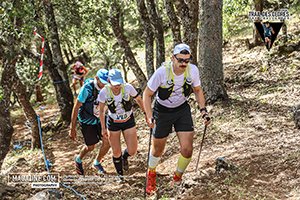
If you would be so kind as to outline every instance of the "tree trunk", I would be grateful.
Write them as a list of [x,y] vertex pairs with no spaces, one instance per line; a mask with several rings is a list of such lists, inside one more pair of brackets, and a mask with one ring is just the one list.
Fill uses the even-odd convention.
[[[30,123],[31,127],[31,138],[32,136],[31,142],[32,140],[31,147],[32,149],[38,147],[40,147],[39,138],[39,132],[36,113],[33,108],[29,100],[30,99],[30,95],[27,91],[27,90],[26,86],[22,83],[16,72],[15,65],[18,59],[19,57],[20,59],[20,54],[25,55],[29,55],[28,51],[22,50],[24,51],[18,52],[13,48],[19,44],[15,44],[11,43],[12,44],[8,45],[12,56],[15,56],[14,61],[9,64],[8,64],[3,67],[8,71],[9,71],[11,79],[10,86],[10,90],[17,96],[18,102],[22,108],[26,117]],[[10,42],[14,41],[13,37],[10,37]],[[32,57],[35,58],[35,57],[32,53]],[[6,57],[12,57],[7,55],[6,55]]]
[[71,64],[71,59],[69,57],[68,52],[66,48],[64,48],[63,51],[68,63],[68,65]]
[[[17,47],[21,46],[21,42],[20,38],[15,35],[20,33],[22,28],[23,22],[21,16],[14,16],[16,17],[11,16],[11,20],[10,25],[16,31],[9,35],[7,42],[7,47],[8,51],[3,55],[5,55],[4,62],[6,64],[4,67],[4,71],[9,73],[3,75],[4,80],[3,85],[8,84],[10,85],[9,88],[11,91],[9,91],[9,97],[5,96],[4,100],[6,100],[5,98],[9,98],[12,91],[16,94],[25,114],[26,118],[31,122],[32,149],[35,147],[39,147],[39,134],[37,124],[36,114],[34,110],[29,101],[28,95],[26,92],[26,87],[21,81],[16,72],[16,68],[15,67],[16,63],[21,56],[22,52]],[[22,7],[20,1],[13,1],[13,5],[16,10],[16,12],[21,11]],[[11,135],[7,137],[11,139]],[[11,76],[8,78],[5,76]]]
[[161,17],[159,17],[154,0],[146,0],[147,4],[148,11],[150,15],[149,16],[150,19],[152,24],[154,33],[155,33],[156,49],[156,62],[155,64],[158,68],[165,60],[165,52],[164,33],[163,22]]
[[284,44],[287,43],[288,39],[287,26],[285,21],[282,26],[283,40]]
[[58,68],[60,73],[64,80],[68,81],[68,77],[65,65],[63,59],[62,53],[60,45],[60,41],[58,33],[58,29],[54,13],[53,6],[51,2],[51,0],[44,0],[44,7],[46,18],[46,23],[48,27],[49,33],[49,37],[51,40],[51,46],[53,57],[53,62]]
[[169,21],[172,32],[173,38],[173,48],[176,44],[181,43],[182,39],[181,41],[180,23],[175,11],[174,7],[173,2],[172,0],[165,0],[165,5],[167,13],[167,14]]
[[16,73],[15,69],[14,71],[13,69],[11,76],[13,77],[14,81],[13,87],[12,88],[14,92],[17,96],[26,117],[30,123],[31,127],[31,135],[32,137],[31,142],[32,140],[31,148],[33,149],[37,147],[40,147],[39,138],[39,131],[38,127],[37,116],[33,108],[30,103],[29,99],[26,92],[26,87],[21,81]]
[[39,84],[36,84],[35,87],[36,98],[36,102],[43,102],[44,100],[42,93],[42,92],[41,88]]
[[45,59],[45,64],[48,68],[49,73],[50,77],[52,80],[56,93],[56,98],[58,105],[60,109],[61,116],[59,121],[63,120],[66,124],[66,125],[70,123],[71,118],[71,114],[73,106],[73,96],[71,90],[69,86],[69,82],[65,81],[59,73],[57,69],[55,64],[52,61],[52,53],[50,49],[50,46],[47,40],[45,42],[45,54],[47,59]]
[[[70,100],[69,96],[65,96],[67,90],[69,90],[65,87],[68,87],[67,83],[63,80],[54,64],[53,65],[52,58],[52,53],[50,49],[50,44],[49,46],[48,40],[45,40],[45,56],[44,63],[45,67],[48,71],[54,87],[55,89],[56,94],[55,96],[60,109],[61,115],[61,119],[67,118],[69,110],[65,105],[68,105]],[[23,49],[23,54],[27,54],[25,55],[33,59],[37,59],[34,55],[29,53],[26,49]],[[45,31],[43,27],[39,27],[39,32],[43,35],[45,35]]]
[[70,45],[68,41],[67,43],[69,54],[71,58],[71,60],[70,58],[71,62],[74,62],[75,60],[75,58],[72,52],[71,46]]
[[200,12],[199,17],[200,24],[199,29],[199,60],[198,64],[200,69],[200,73],[202,86],[205,94],[206,100],[209,103],[213,103],[219,99],[227,99],[228,97],[223,83],[224,77],[223,71],[222,56],[222,0],[201,0],[199,8]]
[[124,72],[124,76],[125,82],[128,82],[128,72],[126,68],[126,60],[125,56],[122,56],[122,61],[121,65]]
[[140,15],[144,30],[145,46],[145,47],[146,67],[148,79],[151,77],[154,72],[154,43],[154,34],[152,30],[151,23],[148,12],[147,11],[144,0],[136,0],[138,9]]
[[[253,40],[254,46],[260,45],[262,42],[261,37],[257,29],[256,28],[256,27],[253,23]],[[263,10],[263,0],[253,0],[254,2],[254,7],[255,11],[259,11],[262,12]]]
[[[51,66],[49,66],[49,69],[51,77],[54,81],[55,86],[57,93],[58,103],[60,108],[61,114],[61,120],[66,123],[66,125],[70,123],[72,110],[73,106],[73,97],[71,89],[69,85],[68,77],[66,67],[63,61],[62,53],[61,51],[59,38],[57,26],[54,13],[52,4],[50,0],[44,0],[44,5],[46,17],[46,22],[48,26],[50,39],[51,39],[52,59]],[[46,42],[46,48],[50,49],[48,42]],[[50,70],[50,68],[54,69],[58,69],[60,71],[54,70]]]
[[[1,168],[4,160],[9,150],[9,148],[12,136],[14,130],[10,119],[10,100],[12,89],[11,90],[13,79],[12,81],[11,71],[14,66],[14,64],[10,59],[3,61],[4,65],[4,66],[2,74],[1,83],[3,93],[3,97],[1,101],[0,102],[0,149],[1,147],[0,156],[0,170]],[[9,66],[9,65],[13,65],[13,66]]]
[[122,31],[122,27],[120,27],[120,17],[121,11],[119,6],[115,0],[111,5],[110,20],[111,26],[113,30],[114,34],[117,39],[119,45],[123,48],[127,61],[138,81],[140,86],[140,88],[144,89],[146,85],[146,78],[143,72],[139,66],[136,60],[127,40],[127,39]]
[[188,1],[182,0],[177,0],[175,3],[176,7],[179,12],[180,17],[181,19],[181,23],[183,27],[183,42],[189,45],[191,49],[191,51],[194,56],[193,58],[192,63],[197,64],[197,52],[198,32],[198,25],[197,27],[198,22],[199,4],[199,0],[192,0]]

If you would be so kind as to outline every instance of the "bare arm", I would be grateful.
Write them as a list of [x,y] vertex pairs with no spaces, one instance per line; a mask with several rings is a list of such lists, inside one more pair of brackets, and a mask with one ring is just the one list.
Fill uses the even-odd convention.
[[71,70],[73,74],[76,74],[75,65],[73,65],[72,68],[72,70]]
[[197,103],[200,108],[201,113],[202,117],[204,117],[205,117],[205,122],[205,124],[209,124],[210,122],[210,118],[208,118],[204,116],[206,116],[208,115],[205,105],[205,99],[202,88],[199,86],[193,88]]
[[274,34],[275,34],[275,32],[273,28],[271,26],[271,33]]
[[69,136],[72,140],[76,140],[77,133],[76,130],[76,126],[78,113],[79,109],[82,105],[83,104],[76,99],[72,112],[71,118],[71,122],[70,127]]
[[135,100],[144,114],[145,115],[145,119],[147,122],[147,118],[143,103],[143,101],[140,95],[138,95],[135,99]]
[[108,138],[106,127],[105,120],[105,109],[106,111],[105,107],[106,109],[105,103],[101,103],[100,101],[99,105],[100,113],[99,112],[100,121],[102,129],[102,133],[103,137]]
[[199,86],[193,88],[196,99],[197,102],[199,107],[201,108],[199,109],[204,108],[205,108],[205,100],[202,88]]
[[140,95],[138,95],[135,99],[136,102],[139,106],[142,111],[145,112],[144,105],[143,106],[143,101]]
[[152,123],[152,117],[153,119],[151,105],[152,97],[154,94],[153,90],[152,92],[147,86],[145,90],[143,93],[143,102],[144,108],[146,115],[146,119],[147,119],[146,121],[149,127],[152,128],[154,127],[154,123]]
[[87,76],[85,75],[87,74],[89,70],[84,66],[82,66],[84,71],[84,72],[83,76]]

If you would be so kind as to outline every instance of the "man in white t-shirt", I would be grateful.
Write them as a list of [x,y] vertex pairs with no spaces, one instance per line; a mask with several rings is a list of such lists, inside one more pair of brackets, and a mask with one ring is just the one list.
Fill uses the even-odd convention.
[[[179,139],[180,147],[180,155],[178,160],[177,167],[173,177],[173,182],[181,182],[183,172],[184,172],[191,160],[193,149],[193,142],[194,128],[189,104],[186,102],[189,96],[193,91],[194,93],[198,104],[205,124],[209,124],[209,119],[207,111],[205,107],[205,100],[201,86],[199,72],[198,68],[194,65],[189,63],[191,59],[191,54],[190,47],[185,44],[179,44],[175,46],[171,60],[172,61],[163,63],[161,67],[157,69],[148,82],[143,95],[143,100],[148,126],[153,129],[153,141],[148,164],[148,176],[146,188],[146,192],[150,194],[156,190],[156,172],[155,170],[159,162],[161,156],[164,150],[168,135],[172,132],[172,127],[173,125]],[[155,103],[152,114],[151,103],[151,98],[157,91]]]

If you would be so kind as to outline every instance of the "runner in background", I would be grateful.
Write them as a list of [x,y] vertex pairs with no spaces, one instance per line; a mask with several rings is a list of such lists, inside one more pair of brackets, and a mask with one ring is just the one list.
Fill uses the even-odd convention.
[[84,82],[84,78],[88,72],[87,68],[79,61],[77,61],[72,67],[73,72],[72,79],[72,86],[74,91],[75,97],[77,94],[76,88],[76,84],[79,80],[80,86],[81,87],[82,87]]
[[272,38],[275,33],[275,32],[269,21],[263,22],[265,23],[261,22],[261,23],[263,27],[264,33],[264,41],[267,47],[268,51],[270,50],[271,46]]

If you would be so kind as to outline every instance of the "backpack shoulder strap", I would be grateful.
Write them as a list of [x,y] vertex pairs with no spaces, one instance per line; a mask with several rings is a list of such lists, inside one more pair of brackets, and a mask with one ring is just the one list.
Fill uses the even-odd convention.
[[92,79],[91,78],[88,82],[88,85],[89,83],[92,89],[92,96],[94,100],[97,99],[98,93],[98,92],[94,84],[94,80]]
[[174,83],[174,74],[173,74],[171,62],[165,62],[163,66],[165,67],[167,77],[167,81],[168,83],[170,82]]
[[112,99],[113,98],[113,94],[112,91],[108,85],[105,86],[105,87],[107,91],[107,96]]
[[190,79],[191,78],[191,74],[190,73],[191,69],[190,64],[188,64],[186,69],[184,73],[184,78],[187,79],[187,78]]
[[122,83],[121,88],[122,98],[125,98],[125,85],[123,84]]

